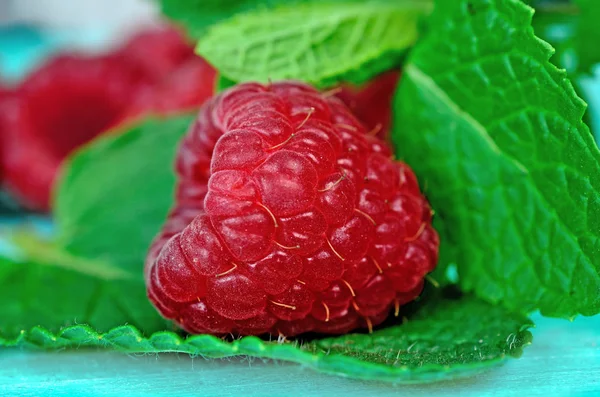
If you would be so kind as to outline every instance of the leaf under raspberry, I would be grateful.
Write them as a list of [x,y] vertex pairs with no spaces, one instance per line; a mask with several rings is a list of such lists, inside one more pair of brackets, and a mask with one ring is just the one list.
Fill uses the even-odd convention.
[[63,328],[79,324],[86,324],[101,332],[109,332],[112,328],[128,323],[148,334],[165,329],[169,326],[154,310],[147,299],[143,282],[139,273],[133,274],[106,262],[76,257],[31,237],[19,237],[18,242],[26,251],[29,259],[17,260],[0,257],[0,298],[4,302],[0,308],[0,340],[8,340],[16,338],[36,326],[40,326],[52,332],[58,332]]
[[[371,334],[348,334],[340,337],[306,340],[298,339],[280,343],[266,341],[253,336],[229,341],[209,335],[184,336],[165,330],[152,333],[148,327],[141,331],[133,325],[123,325],[108,329],[107,324],[98,322],[99,317],[85,317],[85,310],[95,301],[105,320],[112,317],[109,310],[116,301],[103,296],[108,291],[91,289],[89,295],[94,296],[76,300],[66,292],[61,301],[54,299],[48,286],[29,295],[31,305],[10,301],[16,291],[41,285],[42,281],[65,277],[64,269],[50,264],[40,265],[34,263],[12,264],[4,260],[0,264],[0,281],[9,283],[14,287],[0,291],[0,299],[11,304],[0,307],[3,322],[0,326],[0,346],[28,349],[62,350],[67,348],[100,347],[131,353],[146,353],[179,352],[209,358],[244,356],[266,358],[294,362],[321,372],[358,379],[387,381],[397,383],[415,383],[469,376],[500,364],[510,357],[520,357],[523,347],[531,343],[531,321],[521,315],[512,314],[498,306],[491,305],[471,296],[458,297],[437,291],[401,313],[397,319]],[[230,329],[233,325],[215,322],[208,306],[201,301],[187,310],[201,311],[202,315],[186,316],[192,319],[202,319],[202,323],[186,324],[188,328]],[[128,295],[127,306],[118,308],[124,312],[130,312],[135,300],[143,299],[136,293],[144,290],[140,281],[132,284],[114,284],[114,294]],[[87,276],[73,271],[64,282],[81,284]],[[262,328],[268,330],[273,324],[266,318]],[[32,321],[31,312],[37,316],[38,321]],[[65,317],[61,321],[48,314]],[[244,320],[238,320],[238,328],[242,328]],[[149,306],[146,314],[155,312]],[[30,270],[24,272],[24,264]],[[332,313],[339,309],[332,307]]]

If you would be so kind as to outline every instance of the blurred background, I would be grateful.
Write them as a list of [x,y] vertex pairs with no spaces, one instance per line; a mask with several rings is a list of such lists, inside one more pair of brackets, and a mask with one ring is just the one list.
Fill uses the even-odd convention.
[[159,10],[156,3],[149,0],[0,0],[0,75],[3,80],[14,83],[25,76],[42,59],[60,50],[76,49],[91,52],[107,50],[125,40],[137,31],[159,23]]
[[117,129],[149,115],[168,116],[178,112],[195,110],[214,92],[215,72],[209,64],[194,54],[194,42],[188,39],[178,26],[161,19],[158,2],[147,0],[0,0],[0,178],[2,182],[0,205],[3,214],[48,214],[52,209],[52,192],[65,159],[83,144],[106,132]]

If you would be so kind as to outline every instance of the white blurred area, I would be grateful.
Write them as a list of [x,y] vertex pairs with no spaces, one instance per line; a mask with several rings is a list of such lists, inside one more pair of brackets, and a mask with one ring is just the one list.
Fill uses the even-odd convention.
[[68,29],[77,29],[93,27],[101,27],[122,28],[133,23],[153,22],[156,18],[158,13],[157,4],[151,0],[0,0],[0,23],[4,24],[17,22],[22,23],[28,23],[45,26],[49,28]]
[[105,41],[113,41],[127,36],[140,27],[155,24],[159,18],[159,11],[156,0],[0,0],[0,26],[19,24],[34,26],[42,30],[64,32],[79,32],[86,34],[101,32]]
[[0,83],[13,86],[23,79],[45,59],[61,52],[70,51],[93,54],[110,51],[120,46],[136,32],[161,23],[158,0],[0,0]]

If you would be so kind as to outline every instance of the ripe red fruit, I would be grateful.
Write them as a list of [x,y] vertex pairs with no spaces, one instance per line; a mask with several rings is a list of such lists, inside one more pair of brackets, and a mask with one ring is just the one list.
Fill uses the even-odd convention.
[[196,109],[207,99],[213,95],[216,75],[216,71],[202,58],[197,57],[187,61],[174,70],[160,82],[150,86],[146,86],[139,90],[129,107],[126,118],[134,119],[150,113],[161,115],[166,115]]
[[400,72],[393,70],[381,74],[365,84],[361,86],[343,85],[336,96],[344,102],[358,119],[365,124],[368,132],[386,141],[390,139],[389,135],[391,120],[391,105],[396,87],[400,76]]
[[214,93],[216,71],[203,59],[194,54],[193,48],[180,31],[170,25],[141,32],[132,38],[123,48],[120,53],[132,66],[139,74],[145,76],[149,83],[141,88],[132,101],[127,117],[134,118],[150,113],[165,115],[173,113],[197,108]]
[[339,334],[361,327],[379,324],[388,316],[390,309],[412,300],[420,293],[425,275],[433,269],[437,260],[438,237],[431,225],[431,211],[420,191],[414,174],[406,164],[392,160],[390,150],[382,141],[366,134],[366,129],[338,99],[322,94],[301,83],[281,82],[265,86],[252,83],[238,85],[207,102],[179,148],[176,168],[179,179],[176,204],[161,232],[152,244],[145,267],[148,295],[161,314],[192,333],[281,334],[289,336],[311,331]]
[[161,82],[164,78],[172,73],[182,65],[191,60],[199,59],[194,53],[192,45],[188,42],[182,32],[171,26],[161,26],[141,31],[131,38],[121,48],[117,50],[116,54],[127,62],[135,69],[137,74],[141,75],[150,82]]
[[[3,109],[3,105],[5,102],[5,98],[7,98],[10,92],[0,83],[0,156],[3,151],[5,138],[5,127],[2,121],[3,118],[2,115],[4,111]],[[2,162],[0,160],[0,178],[3,179],[4,175],[4,171]]]
[[4,143],[2,161],[5,172],[5,182],[24,204],[34,209],[47,209],[51,185],[61,161],[71,151],[100,133],[112,127],[125,114],[132,93],[132,77],[118,60],[112,57],[101,57],[87,58],[71,55],[64,55],[51,60],[33,74],[9,97],[2,101],[0,115],[4,132]]
[[144,32],[134,38],[120,50],[111,54],[98,56],[62,55],[47,62],[34,73],[8,98],[0,101],[0,123],[4,140],[2,162],[5,172],[5,184],[27,208],[48,211],[52,185],[63,159],[75,149],[98,135],[131,119],[152,113],[164,115],[199,107],[213,92],[215,72],[205,61],[195,56],[192,48],[177,31],[167,28]]

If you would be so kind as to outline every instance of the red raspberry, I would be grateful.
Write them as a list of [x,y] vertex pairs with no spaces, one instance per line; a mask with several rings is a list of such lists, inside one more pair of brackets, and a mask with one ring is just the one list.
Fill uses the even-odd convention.
[[367,83],[361,86],[344,85],[336,95],[340,99],[347,105],[356,117],[364,123],[370,133],[386,141],[390,140],[389,134],[391,119],[391,104],[400,75],[398,71],[388,71],[376,77]]
[[11,95],[2,102],[0,114],[4,128],[4,144],[2,160],[5,171],[5,182],[28,207],[47,210],[52,182],[63,158],[75,148],[88,141],[101,132],[113,126],[125,113],[129,105],[134,78],[118,59],[111,57],[83,57],[75,55],[63,55],[49,61],[34,73]]
[[301,83],[282,82],[265,86],[252,83],[239,85],[215,97],[204,105],[179,150],[176,167],[179,179],[176,204],[163,229],[152,244],[145,267],[148,295],[162,315],[173,320],[191,333],[242,334],[280,333],[289,336],[311,331],[339,334],[364,326],[371,327],[382,322],[391,309],[414,299],[421,291],[424,275],[433,269],[437,260],[438,237],[431,225],[431,211],[418,186],[415,176],[406,164],[392,160],[390,150],[382,141],[366,134],[366,129],[338,99],[325,95]]
[[[9,95],[9,90],[5,88],[0,81],[0,155],[3,151],[5,138],[5,128],[2,115],[4,114],[4,106],[5,100]],[[0,160],[0,178],[3,179],[4,175],[3,165]]]
[[123,48],[120,52],[138,74],[145,76],[149,83],[142,87],[136,94],[127,113],[126,118],[138,118],[149,113],[166,115],[187,110],[196,109],[214,93],[216,71],[203,59],[194,54],[193,45],[187,42],[183,34],[171,25],[144,31],[133,37]]
[[191,60],[199,59],[194,53],[193,46],[187,42],[183,34],[178,30],[171,26],[162,26],[145,30],[132,37],[122,48],[118,50],[116,55],[123,58],[135,69],[138,74],[143,76],[150,82],[160,82],[167,76],[169,76],[183,64]]
[[175,29],[166,28],[144,32],[134,38],[120,50],[110,55],[98,56],[63,55],[48,62],[26,80],[14,95],[0,104],[0,124],[4,125],[5,135],[4,155],[3,162],[6,169],[6,183],[25,205],[33,209],[48,210],[51,187],[63,159],[72,151],[101,133],[120,124],[125,120],[153,113],[164,115],[199,107],[213,92],[215,72],[206,61],[195,56],[192,48]]
[[148,113],[163,115],[199,108],[201,104],[214,94],[216,72],[204,59],[196,57],[179,66],[168,76],[154,86],[147,86],[140,90],[134,99],[128,111],[127,118],[137,118]]

